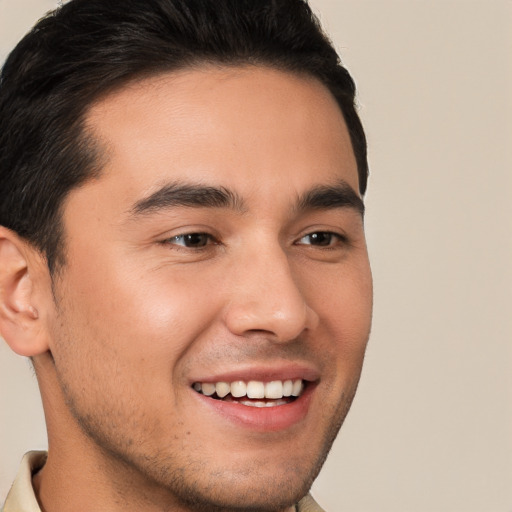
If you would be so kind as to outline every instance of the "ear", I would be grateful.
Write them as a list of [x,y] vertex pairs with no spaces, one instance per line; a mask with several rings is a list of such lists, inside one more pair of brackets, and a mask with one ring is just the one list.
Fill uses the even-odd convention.
[[[0,225],[0,334],[11,348],[17,354],[30,357],[40,354],[49,350],[47,326],[44,324],[45,310],[48,306],[43,299],[51,290],[51,282],[45,261],[38,251],[12,231]],[[40,290],[48,286],[50,290]]]

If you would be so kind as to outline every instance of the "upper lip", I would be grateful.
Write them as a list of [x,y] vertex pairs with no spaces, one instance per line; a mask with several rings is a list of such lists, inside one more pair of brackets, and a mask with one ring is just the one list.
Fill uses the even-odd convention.
[[245,382],[254,381],[269,382],[279,380],[295,380],[300,379],[311,382],[319,380],[320,374],[318,370],[307,364],[299,363],[291,363],[276,365],[269,364],[248,366],[207,375],[198,376],[190,380],[192,384],[196,382],[207,383],[244,381]]

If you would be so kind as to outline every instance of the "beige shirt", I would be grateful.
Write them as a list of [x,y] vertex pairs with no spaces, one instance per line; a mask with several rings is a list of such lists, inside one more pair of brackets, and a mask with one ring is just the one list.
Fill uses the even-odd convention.
[[[27,453],[23,458],[20,468],[2,509],[2,512],[41,512],[32,485],[32,475],[40,469],[46,461],[46,452],[41,452],[33,451]],[[309,494],[300,501],[296,508],[296,512],[324,512],[313,499]]]

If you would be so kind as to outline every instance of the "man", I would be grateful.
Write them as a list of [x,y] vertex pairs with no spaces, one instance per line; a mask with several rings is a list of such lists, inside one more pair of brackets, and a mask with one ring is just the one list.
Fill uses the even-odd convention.
[[370,327],[372,287],[363,227],[363,197],[367,180],[366,140],[354,106],[354,84],[303,0],[73,0],[39,22],[7,59],[2,73],[0,95],[0,291],[0,333],[15,353],[32,358],[43,400],[49,440],[49,454],[29,453],[5,503],[4,511],[262,511],[321,510],[307,494],[348,411],[357,386]]

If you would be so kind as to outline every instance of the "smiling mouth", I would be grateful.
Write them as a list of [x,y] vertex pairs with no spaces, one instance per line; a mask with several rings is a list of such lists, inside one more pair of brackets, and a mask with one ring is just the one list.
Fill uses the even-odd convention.
[[306,382],[301,379],[278,381],[277,380],[269,382],[253,381],[215,382],[217,383],[199,382],[194,383],[192,387],[197,392],[213,399],[229,402],[234,402],[251,407],[274,407],[288,404],[300,397],[305,388]]

